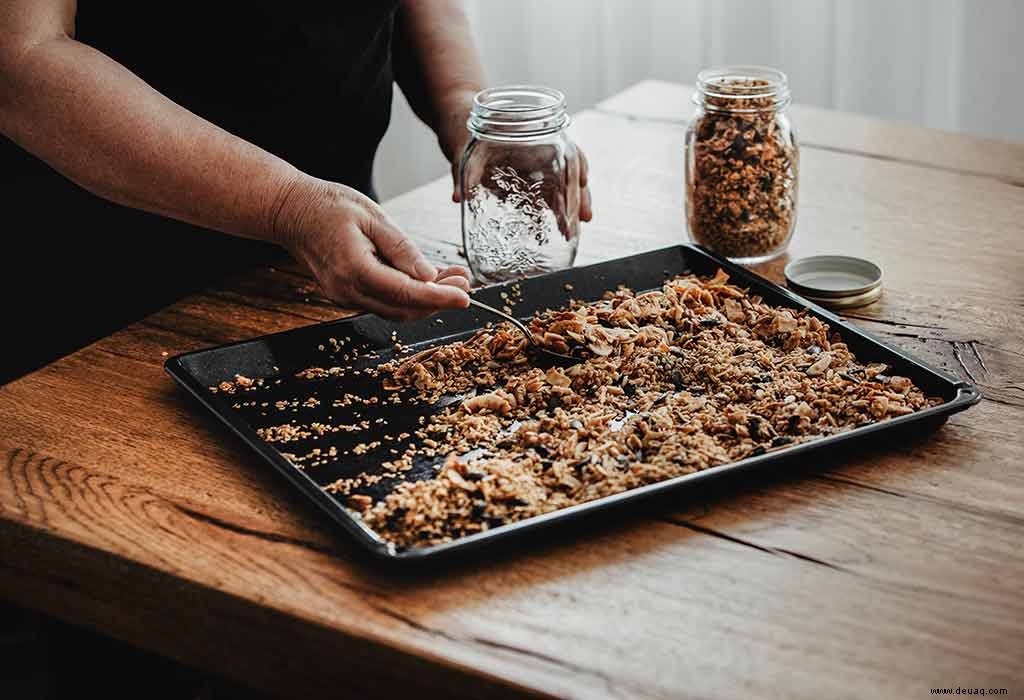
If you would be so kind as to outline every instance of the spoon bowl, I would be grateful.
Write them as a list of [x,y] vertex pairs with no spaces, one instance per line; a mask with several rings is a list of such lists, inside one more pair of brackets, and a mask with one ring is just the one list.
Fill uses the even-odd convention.
[[470,305],[498,317],[510,323],[524,335],[539,361],[534,364],[540,365],[568,367],[581,363],[583,359],[575,356],[558,353],[543,347],[537,342],[529,328],[520,320],[510,315],[470,297]]

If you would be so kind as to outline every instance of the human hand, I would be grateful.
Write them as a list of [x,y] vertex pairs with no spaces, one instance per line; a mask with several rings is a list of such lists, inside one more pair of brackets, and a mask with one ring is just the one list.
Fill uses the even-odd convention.
[[457,266],[438,271],[375,202],[355,190],[342,185],[302,176],[293,183],[278,206],[271,227],[275,237],[295,258],[309,267],[326,296],[342,307],[367,310],[389,319],[410,320],[425,317],[441,309],[468,307],[470,284],[467,271]]

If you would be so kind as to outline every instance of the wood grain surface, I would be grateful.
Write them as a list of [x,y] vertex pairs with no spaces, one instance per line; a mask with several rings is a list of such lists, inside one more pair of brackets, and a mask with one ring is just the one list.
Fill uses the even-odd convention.
[[[297,265],[287,260],[227,280],[0,390],[0,595],[281,696],[384,697],[415,691],[426,697],[924,697],[934,687],[1007,688],[1009,697],[1024,695],[1024,278],[1024,146],[963,137],[846,114],[794,106],[792,115],[802,136],[799,218],[791,255],[834,252],[868,256],[885,269],[885,294],[880,302],[849,315],[855,322],[958,377],[976,380],[987,398],[936,431],[702,488],[641,510],[569,528],[432,573],[377,569],[214,421],[204,416],[161,370],[166,355],[339,317]],[[679,85],[646,81],[576,117],[572,133],[591,158],[595,220],[584,229],[580,264],[683,242],[682,138],[690,91]],[[458,214],[444,179],[390,201],[387,208],[437,262],[459,262]],[[783,259],[758,270],[779,282]]]

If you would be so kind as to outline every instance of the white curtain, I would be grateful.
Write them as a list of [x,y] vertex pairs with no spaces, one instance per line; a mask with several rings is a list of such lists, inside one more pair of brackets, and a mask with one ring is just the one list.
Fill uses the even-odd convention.
[[[491,83],[527,82],[547,84],[565,91],[572,111],[579,111],[645,77],[692,83],[698,69],[716,64],[753,63],[776,66],[790,75],[795,101],[999,138],[1024,140],[1024,0],[516,0],[465,0]],[[377,184],[383,198],[402,193],[447,171],[430,133],[415,121],[401,97],[397,96],[393,122],[377,162]]]

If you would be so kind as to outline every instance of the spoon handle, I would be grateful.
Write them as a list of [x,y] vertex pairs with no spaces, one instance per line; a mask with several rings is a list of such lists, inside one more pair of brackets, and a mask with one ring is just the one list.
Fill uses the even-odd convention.
[[526,337],[529,343],[535,347],[539,347],[533,337],[532,333],[526,325],[518,319],[495,308],[490,306],[470,297],[470,304],[489,313],[499,317],[515,325]]

